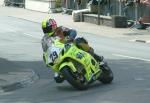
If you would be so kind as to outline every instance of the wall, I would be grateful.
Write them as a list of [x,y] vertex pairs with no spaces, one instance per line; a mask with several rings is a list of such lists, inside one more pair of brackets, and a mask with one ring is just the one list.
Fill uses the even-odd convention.
[[0,6],[4,4],[4,0],[0,0]]
[[25,8],[28,9],[38,11],[45,12],[49,12],[50,9],[48,8],[51,8],[49,2],[49,0],[26,0],[25,3]]
[[[126,14],[124,9],[125,7],[125,3],[124,2],[120,3],[119,4],[119,0],[110,0],[111,5],[110,6],[110,11],[109,11],[108,6],[109,5],[101,5],[101,14],[103,15],[107,15],[108,11],[111,13],[109,14],[114,15],[120,15],[128,17],[126,18],[132,20],[136,20],[137,17],[137,19],[142,16],[145,11],[145,5],[140,4],[139,3],[137,8],[136,8],[135,4],[135,3],[131,6],[129,6],[126,10]],[[137,10],[137,14],[136,16],[135,9],[138,9]],[[119,8],[119,6],[121,3],[121,8]]]
[[[98,24],[98,18],[97,14],[83,14],[83,16],[84,20],[82,21],[95,24]],[[101,15],[100,18],[100,25],[111,26],[112,26],[112,18],[109,16],[105,16]]]

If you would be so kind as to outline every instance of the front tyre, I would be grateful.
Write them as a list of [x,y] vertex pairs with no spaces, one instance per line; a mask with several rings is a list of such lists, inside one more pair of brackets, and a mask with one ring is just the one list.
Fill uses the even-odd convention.
[[68,67],[66,66],[62,68],[61,71],[61,72],[67,81],[75,88],[79,90],[83,90],[87,89],[87,83],[84,81],[80,79],[79,80],[79,76],[78,78],[72,71],[71,73],[71,69]]
[[113,78],[113,73],[109,66],[107,65],[103,65],[99,67],[102,69],[102,74],[101,74],[99,79],[98,80],[105,84],[108,84],[112,82]]

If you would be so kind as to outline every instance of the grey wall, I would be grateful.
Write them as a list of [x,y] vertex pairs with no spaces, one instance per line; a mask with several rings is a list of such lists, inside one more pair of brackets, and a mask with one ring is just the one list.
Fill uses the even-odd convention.
[[[26,0],[25,3],[25,8],[28,9],[38,11],[45,12],[49,12],[50,10],[50,8],[55,8],[55,3],[54,2],[56,1],[54,0]],[[54,4],[52,4],[53,2]],[[49,2],[50,1],[52,2]]]
[[4,4],[4,0],[0,0],[0,5],[3,5]]
[[[107,15],[108,11],[109,11],[111,15],[120,15],[119,10],[120,9],[119,6],[120,4],[118,0],[110,0],[110,4],[111,2],[110,7],[110,11],[109,8],[108,4],[106,5],[102,5],[101,7],[101,11],[103,15]],[[132,20],[136,20],[136,16],[135,11],[136,8],[135,3],[133,6],[129,6],[127,10],[127,15],[125,15],[123,8],[125,7],[125,4],[123,3],[121,3],[121,15],[124,15],[128,17],[127,18]],[[145,5],[139,4],[138,3],[137,12],[137,18],[142,17],[143,14],[145,10]]]

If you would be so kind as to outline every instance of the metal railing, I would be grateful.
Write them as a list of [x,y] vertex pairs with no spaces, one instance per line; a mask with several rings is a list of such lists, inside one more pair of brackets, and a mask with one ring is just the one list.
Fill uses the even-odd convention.
[[5,7],[6,6],[11,6],[20,7],[24,8],[25,6],[25,0],[4,0]]

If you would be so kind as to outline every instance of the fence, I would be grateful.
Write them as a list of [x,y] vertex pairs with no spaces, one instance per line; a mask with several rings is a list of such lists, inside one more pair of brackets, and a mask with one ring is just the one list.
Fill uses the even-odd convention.
[[100,7],[101,15],[115,15],[126,16],[128,20],[132,20],[135,21],[137,20],[144,15],[145,10],[147,9],[146,6],[146,5],[136,2],[131,3],[130,5],[126,6],[126,3],[124,2],[119,2],[124,0],[107,0],[107,3],[105,4],[101,4]]
[[100,5],[101,13],[103,15],[117,15],[126,16],[128,20],[129,19],[132,20],[136,20],[141,17],[142,17],[145,10],[145,5],[138,3],[134,3],[128,6],[125,5],[125,2],[119,2],[119,0],[107,0],[107,3],[105,4]]
[[25,7],[25,0],[4,0],[5,7],[6,6],[14,6],[21,7]]

